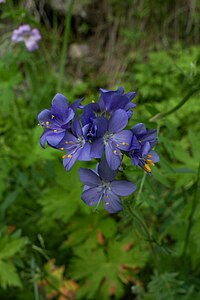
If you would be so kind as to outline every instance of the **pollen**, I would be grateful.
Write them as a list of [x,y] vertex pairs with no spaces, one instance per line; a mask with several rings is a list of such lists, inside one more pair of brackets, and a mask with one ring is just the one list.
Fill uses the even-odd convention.
[[119,147],[119,144],[117,142],[116,146]]
[[63,155],[62,157],[63,159],[66,158],[66,155]]
[[55,134],[57,131],[58,130],[54,130]]
[[46,123],[47,127],[50,123],[48,120]]
[[129,144],[125,142],[122,142],[122,146],[123,145],[129,146]]
[[109,202],[106,202],[106,205],[109,205]]
[[65,141],[65,144],[68,144],[68,141]]
[[60,150],[64,150],[63,146],[61,149],[60,147]]
[[53,120],[55,117],[53,114],[52,116],[51,116]]
[[151,159],[147,159],[146,162],[148,164],[151,166],[154,166],[154,164]]
[[115,150],[112,152],[115,154],[118,152]]
[[151,173],[151,169],[148,164],[145,164],[144,166],[144,170],[149,173]]
[[67,155],[68,158],[72,158],[72,155],[70,154]]

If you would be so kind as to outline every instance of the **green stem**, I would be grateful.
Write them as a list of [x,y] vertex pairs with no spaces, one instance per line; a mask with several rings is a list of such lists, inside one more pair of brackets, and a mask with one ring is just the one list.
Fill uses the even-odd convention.
[[148,237],[148,240],[150,243],[152,250],[154,249],[153,246],[154,239],[152,237],[149,231],[147,226],[143,220],[135,213],[131,207],[129,202],[127,201],[126,200],[125,204],[130,214],[133,218],[134,219],[141,225],[145,232],[147,237]]
[[33,256],[31,259],[31,271],[33,280],[34,296],[35,300],[39,300],[39,294],[37,282],[35,271],[35,266],[36,268],[35,264],[35,260]]
[[197,205],[198,195],[198,191],[200,188],[200,163],[199,161],[199,166],[197,176],[196,187],[194,193],[194,195],[192,203],[192,208],[189,217],[188,221],[188,225],[186,233],[182,255],[183,259],[185,258],[186,253],[188,245],[191,232],[193,224],[193,220]]
[[194,94],[200,90],[199,86],[197,89],[197,87],[192,89],[191,89],[189,93],[173,108],[170,110],[164,113],[159,113],[154,116],[149,120],[151,121],[156,121],[161,119],[173,113],[182,107]]
[[66,16],[65,21],[65,26],[63,42],[61,54],[60,60],[59,75],[57,86],[57,91],[59,91],[61,89],[63,81],[65,64],[66,60],[68,46],[70,34],[71,26],[71,22],[72,12],[75,0],[71,0]]

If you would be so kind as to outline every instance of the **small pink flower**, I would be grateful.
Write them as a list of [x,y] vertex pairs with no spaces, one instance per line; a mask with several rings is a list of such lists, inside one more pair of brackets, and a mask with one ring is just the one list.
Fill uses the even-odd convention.
[[27,24],[19,26],[19,28],[14,30],[12,36],[12,41],[17,43],[20,42],[24,42],[27,49],[27,50],[31,52],[36,50],[37,48],[38,50],[38,43],[41,38],[41,37],[40,33],[38,29],[33,29],[31,30],[30,26]]

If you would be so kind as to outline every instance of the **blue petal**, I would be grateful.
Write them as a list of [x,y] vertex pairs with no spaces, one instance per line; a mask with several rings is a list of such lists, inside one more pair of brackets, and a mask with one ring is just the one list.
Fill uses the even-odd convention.
[[63,121],[62,127],[66,125],[68,125],[69,122],[73,119],[74,115],[74,111],[70,108],[66,111],[65,119]]
[[113,181],[113,180],[115,177],[117,173],[117,171],[116,170],[112,170],[109,166],[105,158],[103,159],[102,159],[98,165],[97,169],[100,177],[103,181],[109,182]]
[[142,148],[141,147],[141,146],[137,139],[135,135],[133,135],[131,143],[130,150],[134,150]]
[[111,191],[107,190],[103,197],[103,201],[104,207],[109,213],[116,213],[124,209],[123,208],[123,207],[117,195],[115,194]]
[[83,184],[87,185],[91,187],[95,186],[99,186],[101,183],[101,181],[99,177],[93,170],[82,168],[80,168],[78,172],[79,174],[80,179],[83,183]]
[[134,135],[138,136],[136,135],[145,134],[147,131],[145,125],[143,123],[139,123],[137,124],[133,127],[132,127],[131,131],[135,134]]
[[81,197],[84,202],[89,206],[93,206],[98,204],[102,197],[103,193],[102,189],[98,187],[94,187],[86,190],[82,193],[82,197]]
[[68,171],[69,171],[74,164],[78,158],[80,153],[80,149],[79,148],[74,151],[69,151],[67,155],[66,153],[66,157],[63,160],[63,164],[65,169]]
[[142,156],[147,155],[149,152],[151,148],[150,144],[151,143],[147,142],[142,146]]
[[108,129],[108,120],[103,117],[99,117],[95,119],[93,119],[93,123],[95,127],[96,125],[97,131],[97,137],[102,137]]
[[153,163],[157,163],[159,161],[159,157],[157,153],[156,152],[152,150],[152,152],[151,150],[148,154],[152,155],[153,156],[149,159],[151,159]]
[[115,133],[120,131],[124,129],[128,122],[128,118],[127,114],[124,110],[120,109],[114,112],[109,122],[109,126],[108,128],[109,132],[111,132]]
[[55,114],[59,115],[62,120],[65,121],[66,114],[68,110],[68,102],[67,98],[63,95],[59,93],[57,94],[56,94],[52,101],[51,113],[54,114]]
[[66,150],[71,150],[75,148],[77,148],[77,139],[74,135],[69,132],[65,132],[64,136],[62,140],[59,144],[58,147],[60,148],[64,148]]
[[136,186],[131,182],[123,180],[114,180],[116,181],[112,181],[111,186],[112,191],[117,195],[120,196],[127,196],[131,194],[136,190]]
[[[112,138],[111,138],[114,143],[115,143],[116,147],[122,150],[127,151],[128,151],[131,145],[132,137],[133,135],[131,131],[129,130],[121,130],[123,131],[114,134]],[[140,148],[139,142],[138,145]]]
[[52,130],[48,129],[46,130],[45,130],[40,139],[40,143],[43,148],[44,148],[45,143],[48,142],[49,145],[54,147],[58,147],[57,146],[61,141],[64,137],[65,136],[65,132],[63,131],[61,131],[54,133]]
[[81,98],[72,103],[69,107],[75,112],[76,112],[76,111],[80,106],[80,104],[83,99],[84,98]]
[[73,134],[78,137],[78,136],[82,136],[83,135],[80,123],[78,119],[78,116],[76,115],[73,122],[71,127],[72,129]]
[[87,161],[91,160],[91,156],[90,154],[91,150],[91,146],[89,142],[86,142],[82,149],[81,148],[80,154],[78,159],[81,161]]
[[41,111],[38,115],[38,120],[41,125],[43,125],[43,123],[47,123],[45,122],[53,120],[52,119],[52,113],[47,109],[45,109]]
[[92,143],[91,148],[91,157],[96,158],[101,158],[103,154],[104,149],[104,145],[103,140],[104,139],[100,138],[96,140]]
[[120,166],[122,158],[120,154],[120,153],[119,149],[116,149],[112,147],[111,143],[110,143],[106,145],[105,148],[106,159],[109,166],[112,170],[115,170]]
[[90,187],[99,186],[101,183],[101,181],[99,177],[94,171],[90,169],[80,168],[78,172],[79,172],[79,176],[81,181],[84,185],[86,185]]

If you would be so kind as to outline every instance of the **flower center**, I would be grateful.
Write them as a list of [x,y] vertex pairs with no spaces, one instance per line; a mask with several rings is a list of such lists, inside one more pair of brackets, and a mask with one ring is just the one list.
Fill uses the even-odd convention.
[[78,136],[78,140],[77,138],[78,145],[79,143],[82,148],[85,144],[85,140],[83,136]]
[[113,137],[113,133],[107,132],[106,132],[103,137],[103,141],[105,145],[107,145],[111,137],[112,138]]

